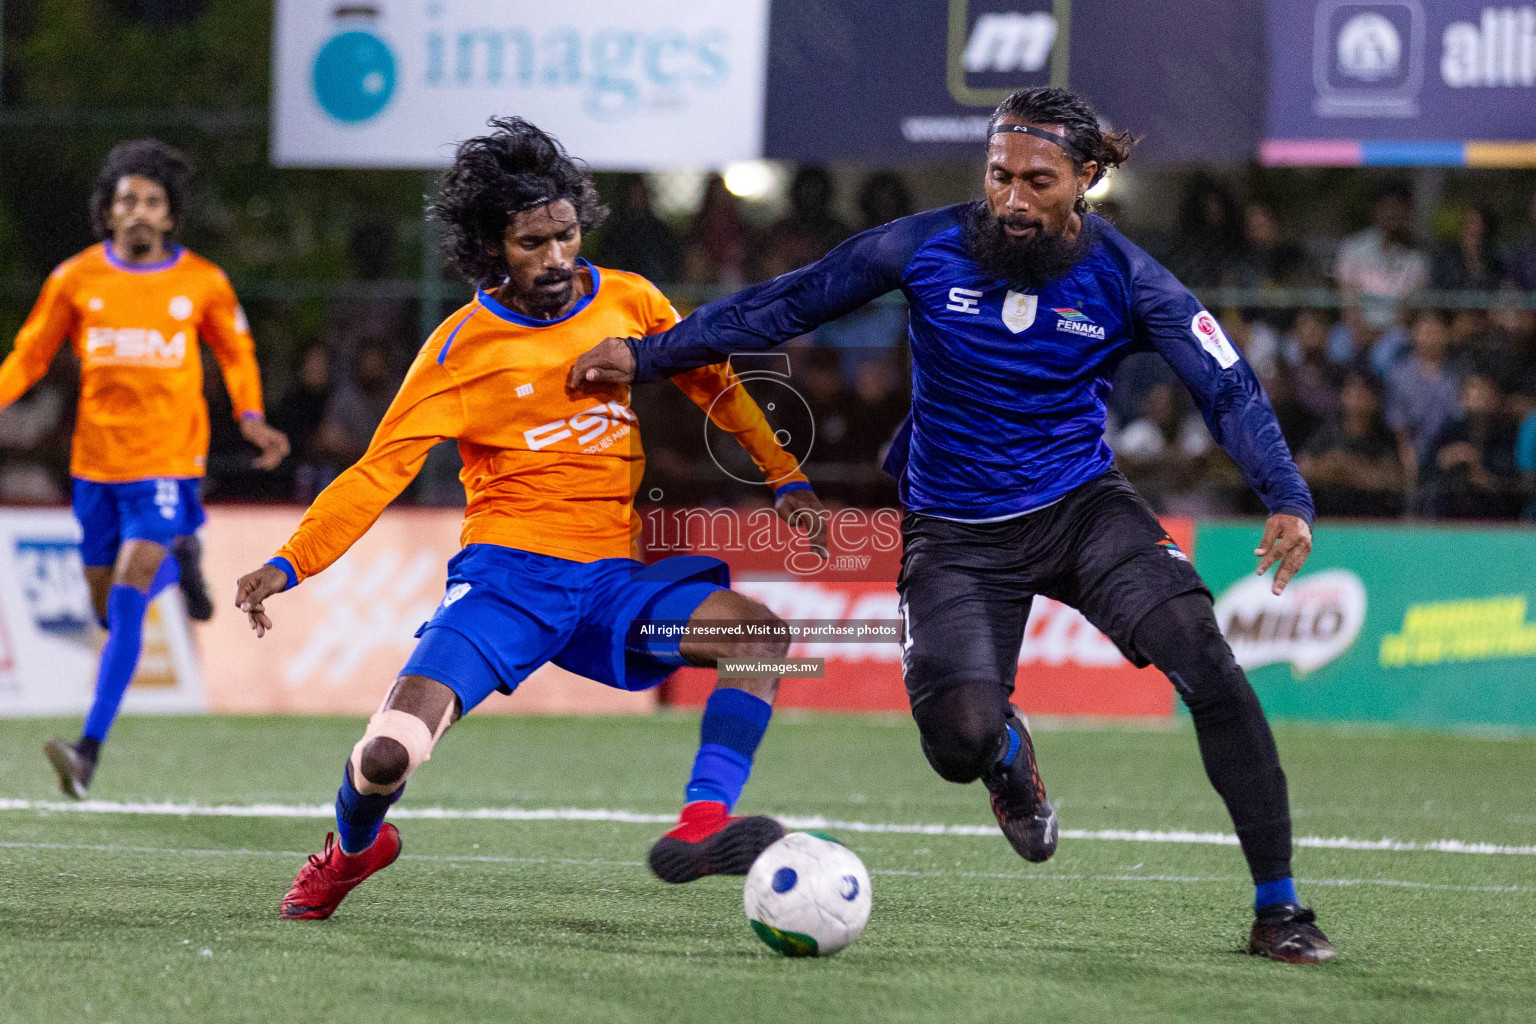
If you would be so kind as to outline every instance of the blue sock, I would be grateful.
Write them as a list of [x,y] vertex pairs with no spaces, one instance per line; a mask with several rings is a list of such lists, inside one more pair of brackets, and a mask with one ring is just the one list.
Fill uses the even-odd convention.
[[1255,907],[1256,911],[1283,903],[1300,903],[1292,877],[1287,877],[1279,880],[1256,884]]
[[175,558],[169,556],[164,558],[150,586],[148,593],[148,601],[152,602],[164,589],[179,582],[180,578],[179,564]]
[[[167,556],[163,561],[151,583],[147,596],[146,604],[153,602],[158,595],[169,586],[180,582],[180,573],[179,564],[174,557]],[[109,619],[98,616],[97,620],[102,629],[106,630],[110,628]]]
[[108,636],[101,654],[94,699],[81,734],[98,742],[104,741],[117,713],[136,667],[142,644],[142,628],[149,597],[145,593],[131,586],[116,584],[110,588],[107,605]]
[[362,794],[353,785],[349,760],[344,769],[343,783],[338,790],[335,804],[338,834],[342,852],[355,855],[371,846],[380,830],[389,807],[397,801],[405,788],[403,784],[390,794]]
[[700,745],[685,793],[685,802],[704,800],[723,802],[729,810],[736,803],[750,773],[754,755],[772,715],[772,704],[742,690],[731,688],[718,688],[708,697],[701,722]]

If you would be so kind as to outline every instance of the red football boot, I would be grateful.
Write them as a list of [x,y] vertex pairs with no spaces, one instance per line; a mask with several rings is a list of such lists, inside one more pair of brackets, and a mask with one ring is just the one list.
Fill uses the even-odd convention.
[[309,856],[307,864],[300,869],[291,888],[283,899],[281,913],[286,920],[315,920],[328,918],[351,891],[368,877],[393,863],[399,856],[402,846],[398,830],[393,824],[385,822],[371,847],[353,856],[343,852],[333,833],[328,833],[322,853]]
[[714,801],[694,801],[683,806],[678,825],[656,841],[649,853],[649,865],[658,878],[668,883],[686,883],[708,875],[746,875],[755,859],[769,846],[785,835],[783,826],[767,816],[731,817],[725,804]]

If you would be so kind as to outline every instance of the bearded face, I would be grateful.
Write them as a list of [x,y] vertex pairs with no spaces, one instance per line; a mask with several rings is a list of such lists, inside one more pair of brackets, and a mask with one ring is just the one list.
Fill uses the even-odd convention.
[[1094,241],[1092,225],[1085,219],[1075,237],[1069,241],[1062,230],[1050,231],[1042,219],[1027,213],[1005,212],[1000,216],[992,213],[987,202],[976,202],[970,209],[962,227],[964,244],[970,257],[986,274],[1003,280],[1019,290],[1034,290],[1063,275],[1086,257]]

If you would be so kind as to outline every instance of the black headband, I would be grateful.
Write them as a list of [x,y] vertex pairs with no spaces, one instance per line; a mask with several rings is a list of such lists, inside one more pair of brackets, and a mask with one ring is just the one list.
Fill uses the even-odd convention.
[[1052,143],[1062,148],[1077,163],[1085,162],[1087,158],[1082,154],[1078,147],[1060,135],[1046,130],[1027,125],[1015,124],[1000,124],[992,129],[988,136],[1008,132],[1014,132],[1026,134]]

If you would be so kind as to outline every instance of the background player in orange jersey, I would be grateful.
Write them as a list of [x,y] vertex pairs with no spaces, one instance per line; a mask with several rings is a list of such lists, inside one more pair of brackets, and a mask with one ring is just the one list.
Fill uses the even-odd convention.
[[[592,266],[578,256],[583,234],[605,216],[590,177],[551,137],[519,118],[492,121],[493,134],[462,143],[433,211],[446,226],[446,255],[477,288],[475,300],[451,316],[425,343],[364,457],[321,494],[276,557],[238,581],[236,601],[259,636],[272,627],[264,601],[333,563],[362,535],[415,475],[433,444],[457,439],[468,500],[460,553],[450,563],[445,597],[344,769],[336,804],[337,831],[300,871],[281,908],[287,919],[327,918],[352,888],[399,856],[400,834],[383,817],[451,723],[497,690],[508,693],[545,661],[625,690],[654,687],[682,664],[715,665],[721,657],[780,659],[789,646],[782,634],[751,638],[747,626],[781,626],[766,606],[729,590],[727,566],[706,556],[675,556],[646,567],[633,558],[641,524],[632,504],[645,463],[627,387],[575,394],[563,386],[575,357],[603,337],[667,329],[678,316],[656,288],[639,276]],[[771,817],[730,817],[771,714],[778,676],[764,675],[719,684],[704,708],[700,743],[678,825],[653,845],[649,865],[663,881],[686,882],[708,874],[745,874],[758,853],[784,833]],[[726,366],[702,367],[673,380],[723,428],[735,434],[774,488],[779,515],[808,529],[812,546],[823,553],[824,512],[794,458],[781,448],[761,412]],[[710,638],[645,628],[711,622],[732,627],[741,635]]]
[[[44,747],[65,794],[83,798],[95,770],[98,755],[137,664],[147,603],[185,569],[196,573],[196,553],[189,543],[204,518],[198,492],[208,449],[209,427],[198,341],[207,342],[219,362],[244,437],[261,450],[255,466],[274,468],[289,451],[287,438],[264,421],[259,374],[247,322],[226,277],[216,266],[172,242],[187,199],[189,169],[181,153],[155,140],[137,140],[115,146],[100,173],[91,200],[92,227],[103,241],[66,261],[54,270],[0,369],[0,409],[17,399],[42,377],[65,338],[71,339],[81,366],[81,392],[72,448],[73,506],[83,532],[81,551],[94,608],[109,636],[102,651],[95,696],[79,741],[50,740]],[[166,558],[177,538],[182,539],[182,560]]]

